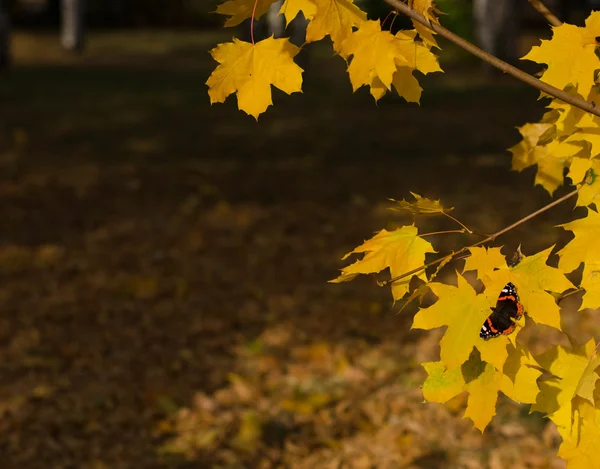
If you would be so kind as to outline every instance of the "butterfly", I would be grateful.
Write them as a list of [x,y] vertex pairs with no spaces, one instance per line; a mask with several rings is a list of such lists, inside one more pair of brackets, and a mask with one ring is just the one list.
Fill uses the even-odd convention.
[[480,331],[480,337],[483,339],[488,339],[496,337],[502,334],[507,335],[512,333],[516,326],[514,321],[520,319],[524,312],[523,306],[520,302],[516,289],[513,283],[509,282],[502,290],[498,298],[496,306],[491,308],[492,313],[483,324]]

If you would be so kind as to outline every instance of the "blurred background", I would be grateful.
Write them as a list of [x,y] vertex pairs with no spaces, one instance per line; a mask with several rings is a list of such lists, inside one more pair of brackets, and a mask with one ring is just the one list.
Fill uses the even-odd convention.
[[[440,332],[410,331],[414,306],[402,310],[371,277],[340,285],[327,284],[344,265],[339,258],[379,230],[413,222],[388,210],[388,198],[410,198],[409,190],[439,200],[472,229],[491,233],[551,201],[547,193],[532,184],[535,171],[511,172],[508,148],[520,141],[516,127],[540,118],[544,109],[536,91],[496,73],[441,39],[443,73],[420,78],[424,91],[420,106],[389,95],[376,105],[365,87],[353,94],[342,58],[334,56],[329,41],[306,45],[298,58],[305,70],[304,93],[288,96],[274,89],[274,106],[257,121],[237,110],[233,96],[224,104],[210,106],[205,83],[215,64],[207,52],[218,43],[249,35],[248,25],[223,30],[223,18],[212,13],[218,2],[203,0],[0,0],[0,360],[0,465],[3,469],[240,468],[533,468],[564,467],[555,456],[559,441],[551,424],[500,395],[497,416],[482,436],[463,418],[464,395],[443,406],[424,403],[419,386],[426,376],[419,363],[438,360]],[[550,27],[525,2],[504,4],[504,24],[492,13],[476,21],[472,2],[439,0],[443,24],[475,41],[480,27],[500,30],[489,45],[531,72],[540,68],[516,60],[542,37],[550,38]],[[526,256],[562,240],[565,233],[552,227],[574,216],[568,203],[511,232],[496,243],[509,255],[520,243]],[[565,314],[565,327],[576,339],[599,331],[590,313]],[[563,17],[580,25],[594,5],[587,1],[550,4]],[[536,352],[559,338],[539,325],[520,334]],[[431,240],[441,253],[473,241],[456,234]],[[361,2],[371,18],[387,16],[389,8],[381,1]],[[420,225],[427,231],[455,228],[446,220],[429,219]],[[576,311],[578,298],[573,294],[563,307]],[[458,263],[449,265],[442,274],[450,280]],[[272,30],[264,22],[257,27],[266,35]],[[393,28],[411,26],[399,17]]]

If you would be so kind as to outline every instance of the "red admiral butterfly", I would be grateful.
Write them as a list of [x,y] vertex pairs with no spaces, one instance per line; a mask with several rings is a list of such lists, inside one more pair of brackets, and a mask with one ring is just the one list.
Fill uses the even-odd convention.
[[495,308],[491,308],[492,314],[486,320],[482,326],[480,332],[481,339],[488,339],[496,337],[502,334],[507,335],[512,333],[516,326],[513,320],[517,320],[521,318],[524,312],[524,308],[520,302],[515,286],[510,282],[502,289]]

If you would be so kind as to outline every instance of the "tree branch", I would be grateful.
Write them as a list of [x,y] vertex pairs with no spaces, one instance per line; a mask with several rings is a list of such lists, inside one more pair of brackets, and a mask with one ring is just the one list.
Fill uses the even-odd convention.
[[439,24],[434,22],[429,21],[407,5],[398,0],[383,0],[387,3],[401,12],[457,45],[473,55],[481,59],[505,73],[507,73],[529,85],[534,87],[545,93],[594,115],[600,117],[600,109],[596,108],[595,104],[570,94],[551,85],[547,84],[509,64],[486,52],[448,30]]
[[557,27],[562,25],[562,21],[551,12],[541,0],[528,0],[531,5],[541,14],[542,14],[549,23],[553,26]]

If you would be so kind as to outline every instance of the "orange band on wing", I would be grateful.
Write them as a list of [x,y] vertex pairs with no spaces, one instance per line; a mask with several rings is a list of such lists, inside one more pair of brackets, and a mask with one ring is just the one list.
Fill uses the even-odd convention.
[[514,323],[510,327],[503,332],[504,335],[508,335],[512,333],[516,327]]
[[488,316],[487,321],[488,325],[490,329],[493,333],[498,333],[498,330],[493,327],[491,319]]
[[500,297],[499,296],[498,301],[507,300],[511,300],[516,302],[516,298],[514,296],[510,295],[508,296]]

